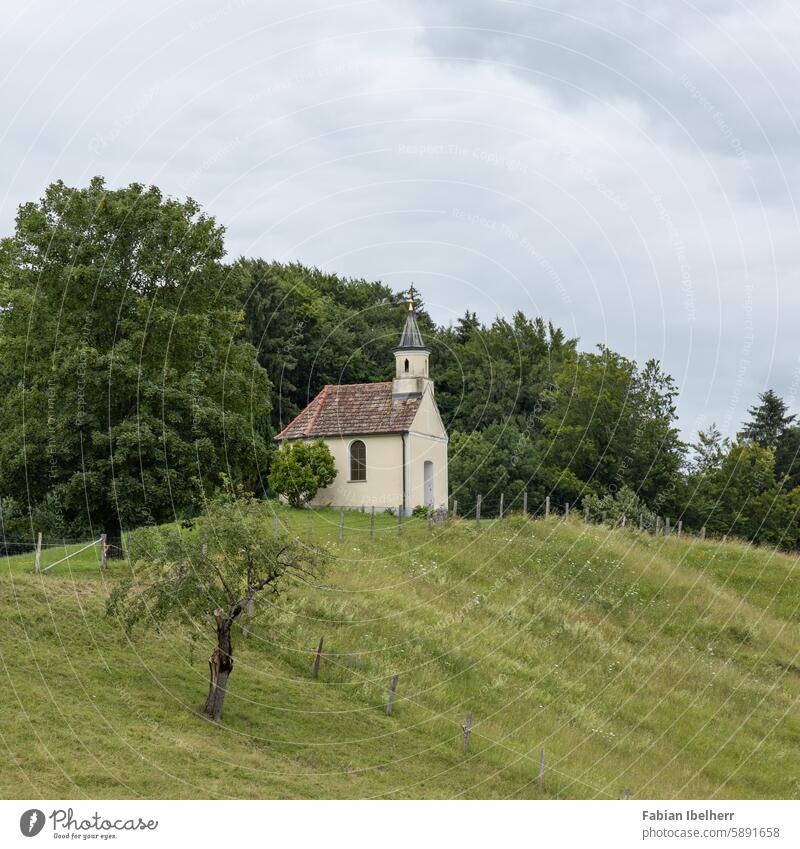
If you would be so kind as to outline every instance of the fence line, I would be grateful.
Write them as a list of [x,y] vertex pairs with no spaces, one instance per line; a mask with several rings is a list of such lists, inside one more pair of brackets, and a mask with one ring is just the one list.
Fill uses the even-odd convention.
[[54,567],[85,551],[103,541],[102,537],[89,543],[85,546],[77,551],[73,552],[49,565],[40,571],[45,572]]
[[[693,536],[700,540],[717,539],[726,542],[729,536],[709,537],[706,526],[694,530],[685,528],[682,518],[673,523],[672,517],[649,514],[647,520],[642,512],[610,518],[605,510],[595,514],[588,506],[580,509],[575,502],[565,501],[560,505],[551,501],[550,495],[529,513],[528,492],[522,491],[509,502],[502,491],[497,497],[496,507],[498,511],[493,518],[486,516],[486,500],[484,495],[477,495],[473,508],[464,512],[457,512],[461,502],[452,500],[452,509],[436,510],[428,509],[420,519],[425,521],[427,528],[440,527],[445,519],[466,519],[480,524],[481,520],[495,521],[515,515],[530,518],[548,519],[555,516],[564,521],[581,518],[586,524],[602,524],[617,528],[629,528],[657,536],[670,537]],[[365,529],[371,539],[377,537],[376,508],[354,508],[353,512],[361,512],[367,521]],[[395,518],[395,533],[402,534],[405,526],[405,520],[412,515],[404,509],[390,510]],[[349,527],[345,519],[348,510],[337,506],[338,515],[338,537],[343,540]],[[310,543],[313,536],[313,524],[310,517],[306,536]],[[521,510],[511,510],[521,501]],[[751,540],[742,540],[752,545],[756,544]],[[383,527],[379,529],[385,532],[389,528]]]
[[[522,752],[502,739],[498,740],[486,733],[475,730],[472,711],[468,712],[469,734],[465,725],[436,708],[419,702],[417,694],[401,696],[403,701],[416,707],[460,731],[459,738],[466,744],[473,736],[510,754],[515,756],[514,765],[524,760],[542,768],[541,753]],[[588,782],[549,766],[548,771],[571,783],[584,786],[595,794],[595,798],[604,797],[611,799],[615,798],[609,791],[594,786]],[[364,683],[374,685],[376,680],[337,660],[335,655],[326,655],[329,662]],[[399,675],[395,672],[390,685],[391,703],[394,707],[394,693]]]

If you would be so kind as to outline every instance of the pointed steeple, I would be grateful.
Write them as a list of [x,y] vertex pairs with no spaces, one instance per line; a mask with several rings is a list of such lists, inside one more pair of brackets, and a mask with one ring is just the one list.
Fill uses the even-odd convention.
[[428,362],[430,350],[425,344],[416,318],[413,299],[414,292],[413,285],[408,297],[408,309],[405,322],[398,346],[393,349],[396,365],[395,379],[393,383],[393,397],[398,398],[421,395],[428,386],[433,391],[433,384],[428,375]]
[[406,319],[399,343],[395,351],[402,349],[426,349],[426,347],[416,318],[413,299],[414,289],[412,284],[408,299],[408,309]]

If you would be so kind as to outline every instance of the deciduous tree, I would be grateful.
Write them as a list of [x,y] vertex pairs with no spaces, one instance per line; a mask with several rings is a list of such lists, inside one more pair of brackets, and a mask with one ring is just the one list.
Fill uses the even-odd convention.
[[176,525],[142,529],[134,534],[132,549],[132,576],[116,586],[108,602],[108,614],[119,619],[129,633],[156,628],[171,622],[183,624],[196,632],[210,626],[215,636],[209,661],[210,681],[204,711],[212,720],[219,721],[233,666],[233,629],[240,617],[256,604],[264,608],[294,582],[314,583],[324,571],[327,558],[322,551],[289,535],[276,538],[262,503],[244,496],[236,501],[213,502],[191,532]]
[[197,510],[205,494],[221,486],[222,476],[254,492],[268,452],[258,421],[269,412],[269,382],[250,345],[242,340],[241,274],[223,265],[223,230],[193,202],[165,198],[158,189],[137,184],[110,191],[98,177],[82,190],[57,182],[48,187],[42,199],[20,207],[14,236],[1,242],[0,265],[0,491],[33,512],[48,499],[57,511],[61,532],[105,531],[114,552],[119,550],[120,528],[165,521]]
[[299,508],[313,499],[320,488],[328,486],[335,480],[337,473],[333,456],[324,441],[320,439],[312,442],[298,440],[285,445],[273,460],[269,481],[271,487],[274,492],[285,497],[291,506]]

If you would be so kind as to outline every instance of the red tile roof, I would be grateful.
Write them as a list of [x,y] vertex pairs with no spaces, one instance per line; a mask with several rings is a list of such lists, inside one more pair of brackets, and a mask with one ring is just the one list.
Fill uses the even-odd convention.
[[343,385],[326,385],[311,403],[275,437],[276,440],[344,435],[383,433],[399,433],[408,431],[419,408],[420,397],[411,397],[392,400],[392,381],[378,383]]

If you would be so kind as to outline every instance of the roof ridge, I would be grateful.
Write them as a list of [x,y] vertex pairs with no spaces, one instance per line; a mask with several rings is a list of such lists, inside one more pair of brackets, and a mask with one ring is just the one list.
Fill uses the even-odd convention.
[[392,383],[392,380],[386,380],[384,381],[372,381],[360,383],[336,384],[328,384],[323,388],[335,388],[363,386],[384,386]]
[[318,401],[316,408],[311,416],[307,425],[304,429],[304,435],[308,436],[313,428],[320,411],[321,410],[328,395],[329,385],[326,384],[315,400]]

